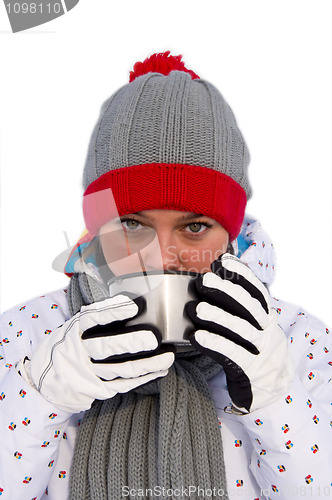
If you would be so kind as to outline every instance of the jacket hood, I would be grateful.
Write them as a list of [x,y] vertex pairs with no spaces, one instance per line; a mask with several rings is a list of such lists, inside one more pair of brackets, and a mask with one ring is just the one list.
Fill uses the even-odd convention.
[[262,228],[260,223],[255,219],[247,215],[246,215],[243,222],[240,233],[237,239],[232,242],[235,255],[242,261],[247,264],[260,280],[265,284],[269,286],[273,283],[276,264],[276,257],[273,243],[267,233]]

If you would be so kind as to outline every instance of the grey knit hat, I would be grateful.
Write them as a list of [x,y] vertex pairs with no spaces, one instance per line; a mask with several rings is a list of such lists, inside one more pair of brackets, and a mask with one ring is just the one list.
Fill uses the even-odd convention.
[[[152,209],[165,209],[187,211],[204,214],[218,221],[229,233],[232,240],[239,234],[247,199],[252,195],[247,176],[249,153],[232,111],[216,88],[185,67],[180,56],[171,56],[167,53],[155,54],[141,63],[136,63],[129,83],[121,88],[104,103],[90,142],[83,180],[85,190],[83,207],[86,225],[91,234],[96,234],[99,228],[114,216],[114,201],[119,215]],[[110,188],[113,196],[109,196]]]

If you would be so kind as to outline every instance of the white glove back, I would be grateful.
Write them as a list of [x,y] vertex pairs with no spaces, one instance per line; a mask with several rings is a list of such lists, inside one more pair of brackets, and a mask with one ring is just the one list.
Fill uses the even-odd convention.
[[23,361],[18,368],[24,378],[30,381],[43,396],[57,407],[68,412],[73,413],[88,409],[95,399],[105,400],[114,396],[118,393],[125,393],[156,378],[167,375],[169,368],[174,361],[174,352],[160,347],[161,336],[159,331],[150,325],[142,325],[134,327],[125,327],[124,321],[137,315],[139,311],[138,305],[127,296],[120,295],[82,307],[81,311],[54,331],[40,344],[30,360]]

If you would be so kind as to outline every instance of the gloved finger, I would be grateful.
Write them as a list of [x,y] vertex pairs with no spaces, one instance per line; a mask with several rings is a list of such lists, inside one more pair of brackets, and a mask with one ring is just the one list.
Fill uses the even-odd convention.
[[166,376],[168,373],[168,369],[164,370],[161,370],[141,376],[137,378],[120,379],[116,379],[108,382],[108,381],[103,382],[105,388],[111,392],[120,393],[125,393],[129,391],[145,384],[149,382],[158,378]]
[[129,353],[149,352],[157,349],[161,342],[161,334],[157,329],[147,325],[147,328],[144,328],[145,325],[130,326],[126,327],[121,331],[104,336],[100,336],[91,338],[86,338],[86,331],[82,337],[84,345],[90,357],[96,360],[100,359],[104,359],[111,356],[123,355],[125,356]]
[[106,358],[96,359],[91,358],[91,363],[118,363],[126,361],[133,361],[139,359],[146,358],[150,358],[157,355],[167,352],[171,352],[176,353],[176,346],[173,344],[162,344],[158,346],[158,348],[153,350],[147,351],[141,351],[137,353],[124,353],[116,355],[107,356]]
[[199,330],[194,333],[194,338],[198,345],[205,350],[207,350],[214,353],[214,359],[218,360],[219,363],[223,365],[227,376],[231,375],[230,369],[233,369],[234,377],[238,370],[238,366],[244,372],[256,361],[257,357],[233,342],[223,337],[214,334],[208,331]]
[[205,302],[190,301],[186,307],[186,312],[195,325],[196,329],[202,329],[206,330],[230,340],[253,354],[258,354],[262,336],[260,332],[249,323],[241,318],[232,315],[218,307]]
[[[227,387],[233,403],[239,408],[249,411],[253,400],[253,395],[251,386],[251,382],[242,367],[254,361],[256,357],[246,351],[225,338],[217,336],[209,332],[200,330],[196,332],[191,336],[190,340],[193,346],[196,350],[200,351],[213,359],[222,366],[225,372],[227,380]],[[248,360],[243,359],[247,356]]]
[[114,363],[93,363],[93,370],[96,375],[104,380],[112,380],[118,378],[125,379],[137,378],[150,373],[168,370],[173,363],[175,358],[174,352],[169,352],[169,351],[150,357],[146,357],[133,360],[125,361]]
[[224,254],[218,259],[212,263],[211,268],[212,271],[219,276],[241,286],[248,291],[249,294],[260,302],[264,310],[268,313],[270,309],[270,299],[268,291],[261,281],[257,278],[251,269],[243,262],[238,259],[234,256],[228,253]]
[[80,329],[84,332],[94,327],[101,325],[106,325],[116,321],[122,321],[134,317],[139,311],[138,305],[128,297],[123,295],[119,295],[114,297],[105,299],[99,302],[96,302],[82,307],[79,314],[80,322]]
[[[89,393],[94,395],[94,399],[98,399],[103,400],[114,397],[117,393],[125,393],[137,387],[147,383],[155,379],[166,376],[168,373],[168,369],[164,370],[160,370],[156,372],[150,373],[140,376],[136,378],[117,378],[111,381],[96,379],[98,380],[97,384],[95,381],[87,380],[86,386]],[[81,410],[77,404],[77,410]]]
[[208,272],[195,280],[196,291],[199,298],[220,307],[226,311],[247,321],[257,329],[264,329],[267,323],[267,313],[262,307],[260,302],[254,298],[247,290],[240,285],[235,284],[231,281],[221,278],[212,272]]

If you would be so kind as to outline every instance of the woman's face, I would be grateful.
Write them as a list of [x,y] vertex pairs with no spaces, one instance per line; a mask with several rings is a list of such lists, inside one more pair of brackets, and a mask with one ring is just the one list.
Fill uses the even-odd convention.
[[211,263],[221,254],[225,253],[229,242],[229,234],[219,223],[208,217],[194,213],[171,210],[155,209],[129,214],[113,220],[102,226],[99,233],[101,246],[107,263],[113,273],[119,275],[136,272],[161,270],[172,271],[181,271],[202,273],[209,272]]

